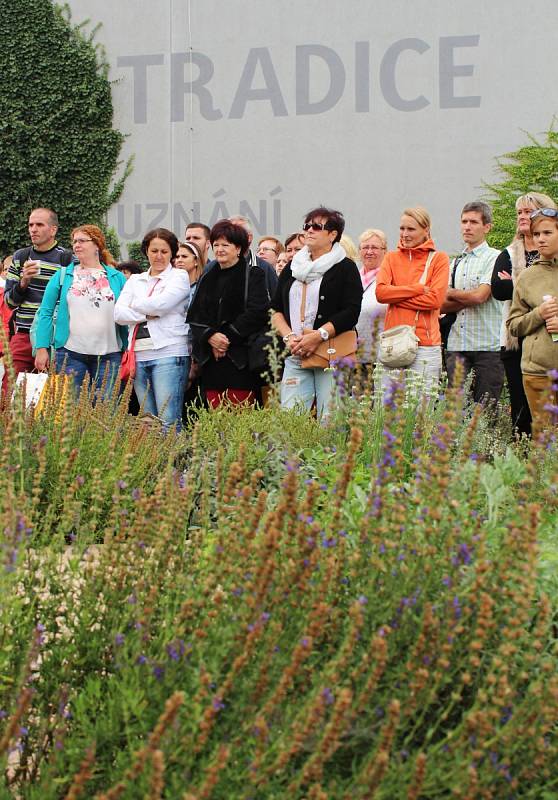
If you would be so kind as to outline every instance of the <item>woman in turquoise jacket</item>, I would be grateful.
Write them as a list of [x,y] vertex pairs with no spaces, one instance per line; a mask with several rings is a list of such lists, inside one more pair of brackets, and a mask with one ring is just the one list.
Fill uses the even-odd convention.
[[67,268],[56,273],[47,285],[36,320],[35,365],[40,372],[49,368],[50,348],[54,347],[56,373],[72,374],[78,393],[85,381],[91,383],[96,397],[103,390],[104,399],[110,394],[118,376],[122,352],[127,347],[127,327],[114,323],[114,306],[125,284],[125,276],[109,265],[116,263],[107,249],[104,235],[96,225],[84,225],[72,230],[72,242],[75,258]]

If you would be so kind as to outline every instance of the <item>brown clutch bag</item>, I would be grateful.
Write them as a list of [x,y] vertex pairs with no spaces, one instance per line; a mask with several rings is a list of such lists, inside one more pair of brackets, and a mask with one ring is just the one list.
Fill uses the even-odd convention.
[[321,342],[316,350],[312,355],[301,359],[301,366],[304,368],[319,368],[323,369],[331,367],[332,362],[337,362],[341,360],[355,362],[356,358],[357,344],[357,335],[356,331],[347,331],[326,341]]

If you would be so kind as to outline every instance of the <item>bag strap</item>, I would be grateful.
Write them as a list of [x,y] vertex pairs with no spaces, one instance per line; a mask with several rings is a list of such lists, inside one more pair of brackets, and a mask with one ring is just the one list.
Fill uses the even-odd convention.
[[424,271],[418,283],[425,284],[426,280],[428,270],[437,251],[430,251],[427,258],[425,266]]
[[250,271],[251,267],[250,263],[246,259],[245,278],[244,301],[244,309],[246,312],[248,300],[249,278]]
[[455,282],[457,267],[458,267],[460,262],[463,258],[464,256],[463,254],[459,254],[454,260],[452,271],[451,280],[451,288],[455,288]]
[[305,317],[306,304],[307,292],[307,284],[303,282],[302,285],[301,306],[300,307],[300,319],[302,327],[304,327]]
[[[429,268],[436,253],[435,249],[434,251],[429,252],[426,262],[424,270],[419,282],[424,285],[426,282],[427,273]],[[414,326],[415,330],[418,322],[420,312],[418,309],[415,316]]]

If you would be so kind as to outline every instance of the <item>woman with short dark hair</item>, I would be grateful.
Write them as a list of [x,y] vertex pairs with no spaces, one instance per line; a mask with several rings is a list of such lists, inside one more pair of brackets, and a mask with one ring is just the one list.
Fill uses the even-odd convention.
[[173,269],[172,262],[178,250],[178,241],[174,233],[164,228],[157,228],[148,232],[142,242],[141,249],[150,264],[149,271],[129,277],[115,307],[115,318],[118,323],[128,325],[130,329],[130,347],[134,348],[136,367],[134,387],[138,400],[144,411],[160,418],[167,429],[174,424],[180,429],[184,394],[190,363],[190,346],[185,316],[190,294],[190,287],[187,271]]
[[249,267],[243,255],[248,247],[248,236],[245,228],[223,219],[212,228],[210,238],[215,260],[201,278],[187,316],[192,332],[194,358],[199,365],[202,390],[212,407],[218,407],[225,399],[233,404],[253,403],[260,384],[259,376],[249,370],[249,338],[266,326],[269,305],[263,269],[256,265]]
[[332,371],[321,368],[304,368],[301,359],[314,353],[321,343],[354,328],[359,316],[362,298],[362,284],[356,264],[348,258],[339,241],[343,233],[345,222],[340,212],[323,207],[319,207],[307,213],[304,225],[305,245],[281,272],[278,288],[272,302],[273,314],[272,323],[278,334],[282,337],[288,351],[281,386],[281,404],[288,408],[302,403],[308,410],[316,401],[318,417],[326,416],[332,399],[334,384]]

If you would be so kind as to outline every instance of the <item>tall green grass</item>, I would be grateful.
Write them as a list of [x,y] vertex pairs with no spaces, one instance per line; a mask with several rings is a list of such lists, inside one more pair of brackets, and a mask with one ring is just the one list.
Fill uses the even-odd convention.
[[504,422],[467,407],[456,389],[437,399],[399,390],[379,403],[362,385],[355,397],[345,397],[326,426],[305,415],[277,409],[200,411],[190,430],[174,438],[129,418],[115,401],[92,407],[85,396],[77,406],[53,393],[43,416],[34,418],[17,403],[3,414],[1,433],[2,529],[0,688],[0,749],[3,759],[4,797],[53,798],[321,798],[552,798],[558,792],[556,723],[558,708],[555,584],[548,566],[556,530],[556,446],[552,440],[533,448],[508,445]]

